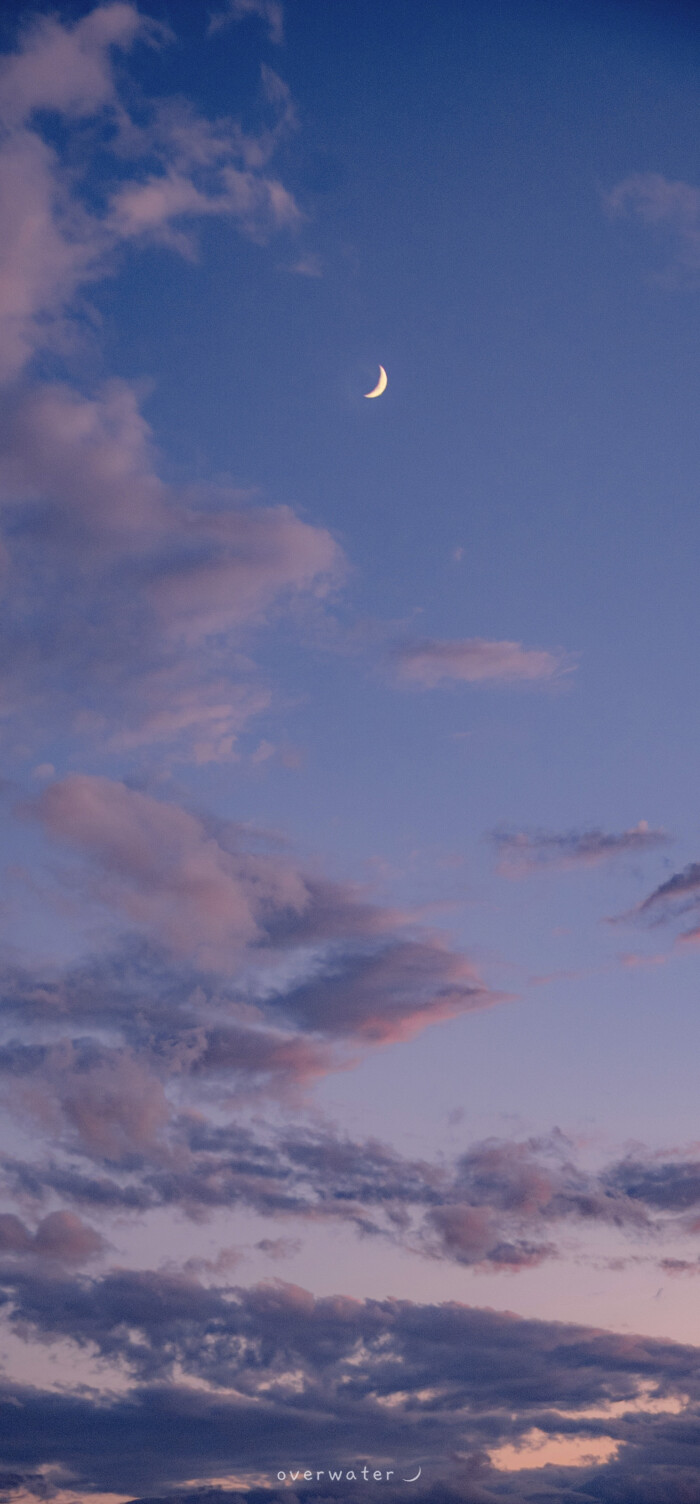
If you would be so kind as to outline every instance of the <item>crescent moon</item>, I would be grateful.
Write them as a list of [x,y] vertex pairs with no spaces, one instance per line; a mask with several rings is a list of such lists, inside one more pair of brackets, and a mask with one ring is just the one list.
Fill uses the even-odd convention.
[[416,1481],[420,1478],[422,1471],[422,1467],[418,1467],[420,1468],[414,1478],[406,1479],[402,1480],[406,1483],[412,1483]]
[[379,369],[380,373],[378,382],[372,390],[365,394],[365,398],[375,398],[381,395],[386,389],[388,379],[384,368],[380,364]]

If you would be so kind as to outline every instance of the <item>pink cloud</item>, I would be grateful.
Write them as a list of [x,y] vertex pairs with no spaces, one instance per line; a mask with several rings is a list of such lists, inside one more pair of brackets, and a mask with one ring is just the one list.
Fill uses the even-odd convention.
[[334,1065],[330,1055],[297,1051],[298,1041],[308,1037],[372,1047],[411,1037],[426,1027],[503,1000],[482,981],[469,957],[451,948],[445,938],[413,923],[411,916],[371,902],[361,889],[306,872],[288,853],[251,851],[245,832],[223,822],[209,822],[184,809],[103,777],[74,774],[45,788],[24,810],[40,821],[49,836],[75,851],[81,864],[62,878],[90,905],[99,904],[169,955],[218,975],[237,990],[237,1002],[227,996],[181,1023],[182,1058],[174,1041],[160,1058],[170,1072],[236,1070],[251,1077],[302,1079]]
[[140,13],[134,5],[117,1],[111,4],[98,6],[71,27],[65,27],[51,17],[39,17],[23,34],[18,52],[0,61],[0,117],[8,127],[23,125],[37,110],[50,110],[74,117],[90,115],[117,101],[109,54],[110,47],[129,49],[138,38],[151,41],[165,40],[169,34],[166,27]]
[[108,779],[75,774],[47,788],[31,806],[49,833],[84,853],[102,875],[96,894],[177,953],[230,959],[241,949],[262,939],[264,917],[272,910],[301,914],[309,902],[308,888],[293,867],[273,858],[248,853],[237,856],[225,850],[194,815]]
[[451,683],[503,683],[552,681],[571,667],[563,653],[540,649],[528,649],[516,642],[473,639],[451,640],[426,639],[397,646],[392,657],[400,681],[420,689],[431,689]]
[[149,427],[139,411],[135,392],[125,382],[111,381],[96,397],[88,398],[60,384],[40,387],[5,406],[0,415],[0,501],[43,502],[48,508],[48,540],[66,538],[74,560],[79,549],[88,549],[92,566],[96,546],[116,554],[141,549],[165,536],[169,521],[166,488],[156,475]]
[[341,958],[329,957],[325,966],[282,998],[283,1011],[304,1027],[339,1036],[349,1035],[375,1045],[409,1039],[429,1025],[492,1005],[503,998],[486,988],[468,958],[451,950],[439,937],[403,938],[399,935],[371,952],[347,953]]
[[[81,288],[111,269],[110,256],[119,244],[150,239],[191,257],[194,247],[187,227],[195,220],[215,216],[231,219],[242,233],[261,242],[277,230],[294,228],[303,218],[290,193],[279,180],[262,172],[282,136],[296,122],[287,86],[269,68],[263,71],[262,89],[275,122],[255,137],[247,137],[233,120],[209,121],[198,117],[184,105],[162,100],[152,105],[145,125],[132,119],[118,89],[112,65],[112,49],[129,49],[137,40],[160,44],[171,37],[166,27],[141,15],[130,4],[117,3],[99,7],[70,26],[44,16],[22,33],[16,52],[0,62],[0,122],[6,127],[0,150],[0,200],[10,207],[0,217],[0,381],[14,378],[40,348],[60,346],[77,334],[68,323]],[[64,163],[59,148],[43,139],[37,113],[51,111],[68,119],[108,119],[113,128],[113,183],[105,210],[98,211],[83,192],[91,161]],[[155,157],[159,167],[144,178],[141,168]]]
[[104,1240],[96,1230],[85,1223],[73,1212],[63,1210],[52,1212],[42,1219],[33,1234],[15,1214],[0,1214],[0,1255],[28,1255],[66,1263],[81,1263],[101,1252],[104,1247]]
[[664,230],[676,238],[678,268],[695,274],[700,268],[700,188],[679,180],[670,180],[657,173],[639,173],[631,175],[619,183],[605,198],[606,207],[614,216],[633,215],[655,229]]
[[[240,651],[241,635],[262,626],[301,597],[318,600],[343,573],[342,552],[328,531],[303,520],[287,507],[254,506],[236,490],[208,487],[181,493],[164,484],[157,472],[155,447],[132,388],[114,380],[91,398],[55,383],[7,400],[0,408],[0,507],[11,512],[15,526],[5,562],[6,600],[21,603],[22,635],[4,657],[5,698],[38,704],[50,693],[57,714],[61,696],[80,701],[81,727],[90,727],[114,749],[128,750],[159,743],[199,762],[235,758],[236,739],[249,720],[269,704],[272,694]],[[68,595],[90,628],[72,636],[64,604]]]

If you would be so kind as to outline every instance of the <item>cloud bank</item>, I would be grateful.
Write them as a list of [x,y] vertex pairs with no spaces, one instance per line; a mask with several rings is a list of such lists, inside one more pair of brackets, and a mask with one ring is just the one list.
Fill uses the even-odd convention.
[[[206,1492],[206,1480],[238,1476],[244,1486],[257,1477],[268,1485],[244,1494],[249,1500],[362,1498],[362,1466],[396,1469],[391,1498],[476,1504],[542,1499],[542,1442],[556,1459],[546,1471],[546,1496],[556,1502],[609,1498],[624,1504],[688,1500],[700,1439],[697,1348],[475,1309],[460,1304],[420,1305],[395,1300],[359,1301],[340,1296],[316,1300],[304,1289],[276,1282],[248,1289],[209,1290],[193,1279],[125,1271],[95,1281],[17,1279],[8,1291],[12,1321],[47,1344],[69,1336],[130,1376],[129,1393],[93,1398],[88,1394],[19,1389],[0,1407],[3,1447],[30,1499],[42,1496],[32,1477],[61,1463],[62,1478],[87,1497],[101,1490],[150,1500],[241,1498],[240,1488]],[[339,1467],[354,1471],[358,1487],[329,1478]],[[400,1480],[421,1466],[421,1486],[404,1488]],[[581,1459],[597,1453],[615,1460],[595,1466]],[[180,1493],[185,1481],[198,1479],[201,1492]],[[289,1486],[292,1470],[302,1480]]]

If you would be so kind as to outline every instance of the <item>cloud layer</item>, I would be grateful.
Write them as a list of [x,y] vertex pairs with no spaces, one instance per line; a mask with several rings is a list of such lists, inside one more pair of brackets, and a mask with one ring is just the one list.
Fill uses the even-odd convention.
[[[29,1498],[40,1496],[30,1476],[61,1462],[63,1477],[87,1497],[98,1490],[170,1500],[187,1479],[260,1478],[268,1488],[244,1495],[254,1499],[358,1499],[363,1485],[361,1467],[394,1469],[391,1498],[476,1504],[543,1499],[541,1465],[550,1453],[546,1496],[554,1501],[612,1499],[624,1504],[687,1500],[700,1440],[696,1348],[562,1324],[532,1321],[457,1304],[421,1305],[396,1300],[359,1301],[340,1296],[317,1300],[304,1290],[277,1282],[249,1289],[209,1290],[193,1279],[123,1271],[95,1281],[16,1279],[8,1287],[13,1323],[49,1344],[70,1337],[131,1376],[132,1388],[121,1398],[20,1389],[0,1410],[8,1466],[26,1474]],[[357,1487],[331,1480],[328,1469],[354,1470]],[[421,1486],[404,1488],[400,1480],[421,1467]],[[221,1494],[189,1493],[189,1498],[241,1497],[232,1486]],[[596,1466],[581,1460],[597,1453],[616,1460]],[[311,1487],[303,1483],[303,1470],[312,1470]],[[293,1471],[302,1481],[289,1487]]]

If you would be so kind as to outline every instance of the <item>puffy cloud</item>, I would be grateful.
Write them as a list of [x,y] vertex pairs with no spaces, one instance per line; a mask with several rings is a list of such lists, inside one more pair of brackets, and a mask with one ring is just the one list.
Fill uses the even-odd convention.
[[154,41],[168,37],[167,28],[139,13],[135,5],[117,2],[99,6],[71,27],[65,27],[52,17],[39,17],[23,34],[18,52],[0,60],[0,118],[7,127],[23,125],[38,111],[54,111],[76,118],[93,114],[116,98],[109,53],[111,47],[130,48],[138,38]]
[[[106,1488],[123,1493],[148,1490],[148,1500],[211,1499],[207,1485],[236,1473],[249,1499],[359,1499],[366,1484],[360,1469],[394,1468],[391,1498],[475,1504],[543,1499],[542,1487],[555,1504],[577,1499],[691,1500],[686,1484],[698,1477],[700,1433],[697,1348],[472,1308],[455,1302],[430,1306],[395,1300],[314,1299],[307,1291],[278,1281],[248,1289],[209,1290],[193,1278],[124,1270],[96,1280],[22,1278],[20,1270],[3,1280],[18,1330],[46,1342],[73,1339],[133,1376],[133,1387],[122,1397],[18,1390],[0,1410],[0,1441],[8,1465],[38,1472],[60,1462],[83,1498]],[[547,1465],[546,1449],[535,1463],[531,1440],[536,1432],[552,1444],[553,1457],[571,1457],[572,1466]],[[523,1468],[498,1466],[506,1451],[521,1447]],[[419,1466],[424,1476],[418,1488],[400,1483]],[[616,1456],[615,1463],[586,1464],[586,1444],[594,1457]],[[329,1469],[355,1472],[355,1480],[330,1478]],[[233,1482],[219,1497],[241,1497]],[[312,1487],[302,1480],[313,1469]]]
[[608,833],[597,828],[559,833],[541,830],[496,830],[489,836],[498,853],[500,870],[508,876],[518,876],[546,868],[561,868],[595,865],[620,855],[655,849],[670,839],[665,830],[651,829],[646,821],[640,821],[637,826],[619,833]]
[[609,212],[616,216],[635,215],[644,223],[674,238],[676,247],[676,264],[679,271],[695,276],[700,268],[700,189],[683,181],[672,181],[657,173],[636,173],[622,180],[604,199]]
[[482,683],[549,682],[571,669],[563,652],[526,648],[516,642],[472,638],[459,640],[426,639],[397,645],[393,653],[393,663],[400,681],[417,689],[432,689],[452,683]]
[[73,1212],[63,1210],[50,1213],[41,1220],[32,1234],[16,1214],[8,1213],[0,1214],[0,1257],[11,1255],[36,1257],[70,1263],[81,1263],[101,1252],[105,1242],[97,1231],[86,1224]]
[[678,1158],[637,1154],[628,1156],[606,1172],[604,1180],[615,1192],[623,1192],[625,1197],[661,1212],[686,1213],[700,1207],[700,1163],[694,1159]]
[[111,559],[136,553],[163,540],[171,520],[166,489],[155,472],[150,430],[139,410],[135,392],[124,382],[112,381],[94,398],[82,396],[64,385],[43,386],[5,403],[0,411],[0,496],[5,505],[16,508],[20,534],[23,515],[31,508],[35,534],[38,520],[48,541],[53,547],[63,543],[84,567],[93,567],[104,549]]
[[[262,87],[276,121],[256,138],[246,136],[234,121],[203,121],[182,105],[164,101],[152,107],[149,122],[135,124],[121,98],[112,64],[112,49],[130,50],[138,40],[158,45],[169,39],[168,29],[117,0],[66,26],[51,17],[40,17],[21,34],[16,52],[0,61],[0,121],[5,127],[0,153],[0,381],[14,378],[40,349],[68,338],[66,323],[80,289],[109,269],[109,257],[118,245],[148,238],[191,256],[194,250],[186,226],[197,218],[216,216],[231,219],[243,233],[261,241],[279,229],[295,227],[302,216],[282,183],[262,171],[280,137],[295,121],[286,85],[267,69]],[[74,157],[68,167],[58,146],[42,134],[41,119],[48,112],[70,121],[98,119],[107,125],[102,148],[112,153],[112,181],[100,179],[100,194],[89,194],[91,162],[86,159],[81,177]]]

